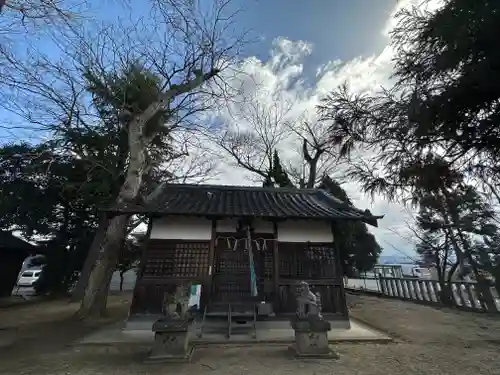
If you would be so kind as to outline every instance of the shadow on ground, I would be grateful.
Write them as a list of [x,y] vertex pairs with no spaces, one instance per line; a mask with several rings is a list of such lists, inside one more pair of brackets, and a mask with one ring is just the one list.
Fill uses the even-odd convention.
[[77,306],[57,304],[35,306],[31,312],[23,308],[7,311],[0,311],[0,322],[20,322],[20,329],[23,333],[18,341],[6,350],[0,350],[0,374],[75,375],[148,375],[168,374],[185,375],[213,374],[222,375],[244,375],[248,374],[285,375],[335,374],[340,375],[442,375],[446,374],[463,375],[487,375],[499,373],[498,362],[500,331],[500,322],[485,315],[451,310],[439,310],[409,302],[362,296],[349,296],[351,315],[377,328],[394,334],[403,339],[399,342],[384,344],[369,343],[332,345],[332,349],[341,357],[337,360],[299,360],[290,357],[286,346],[270,345],[239,346],[233,345],[222,345],[196,348],[192,364],[155,364],[146,365],[142,363],[145,353],[97,355],[79,352],[69,345],[89,331],[112,321],[125,318],[128,305],[125,298],[113,295],[110,299],[111,313],[108,321],[97,322],[93,325],[82,325],[69,318]]
[[41,301],[37,304],[30,303],[11,306],[0,310],[0,363],[15,360],[20,360],[24,358],[33,359],[44,354],[56,352],[65,348],[71,343],[80,339],[85,335],[101,327],[126,318],[130,299],[129,293],[118,296],[109,296],[108,301],[108,317],[86,323],[73,317],[78,308],[78,303],[70,303],[66,300]]

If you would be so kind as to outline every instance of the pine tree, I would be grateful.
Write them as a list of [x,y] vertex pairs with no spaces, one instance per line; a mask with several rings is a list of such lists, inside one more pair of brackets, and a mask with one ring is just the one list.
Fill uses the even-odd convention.
[[[355,270],[362,272],[371,270],[378,260],[382,249],[376,240],[374,235],[368,231],[367,225],[360,221],[344,221],[338,220],[334,227],[334,240],[337,244],[344,270],[348,275]],[[345,191],[338,182],[333,180],[329,176],[325,176],[319,188],[323,189],[352,207],[352,202]]]
[[[492,238],[497,234],[497,229],[493,222],[494,213],[489,205],[478,192],[475,187],[467,184],[463,175],[451,169],[451,165],[436,155],[428,155],[424,163],[407,168],[404,172],[406,176],[417,188],[413,199],[418,203],[420,209],[417,219],[417,225],[422,235],[420,249],[431,248],[438,265],[439,280],[442,292],[441,300],[449,303],[453,302],[450,282],[455,271],[460,267],[467,265],[471,267],[477,280],[483,302],[490,307],[494,305],[487,290],[483,288],[481,273],[486,254],[483,242],[478,242],[477,238]],[[451,265],[446,278],[443,274],[449,260]]]
[[[338,220],[334,228],[334,239],[338,247],[344,270],[348,275],[352,274],[356,271],[361,272],[371,270],[377,262],[382,249],[376,240],[373,234],[369,232],[366,224],[360,221],[356,221]],[[267,177],[263,183],[263,187],[295,187],[282,165],[278,152],[274,150],[272,165]],[[352,202],[345,191],[338,182],[326,176],[318,188],[325,190],[335,197],[341,200],[346,204],[352,206]]]
[[275,150],[273,154],[272,164],[269,171],[267,176],[263,183],[263,187],[295,187],[283,167],[277,150]]

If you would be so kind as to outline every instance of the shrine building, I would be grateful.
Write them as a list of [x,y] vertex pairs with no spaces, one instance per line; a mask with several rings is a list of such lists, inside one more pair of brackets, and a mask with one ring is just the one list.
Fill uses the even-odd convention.
[[180,283],[200,284],[202,289],[198,310],[203,324],[212,318],[221,317],[227,319],[229,333],[233,324],[255,323],[255,319],[286,319],[296,312],[296,286],[302,281],[306,281],[313,292],[320,294],[323,315],[340,327],[349,328],[349,318],[343,282],[343,272],[333,231],[339,221],[356,220],[375,226],[381,217],[356,208],[320,189],[307,189],[171,184],[166,186],[154,202],[147,205],[135,205],[112,209],[110,214],[145,214],[152,218],[152,229],[141,261],[130,312],[129,320],[161,315],[163,311],[163,299],[167,288]]

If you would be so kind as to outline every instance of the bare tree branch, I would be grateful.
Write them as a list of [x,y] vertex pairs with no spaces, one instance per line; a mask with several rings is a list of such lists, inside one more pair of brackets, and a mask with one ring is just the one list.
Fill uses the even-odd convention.
[[288,117],[292,109],[292,104],[284,100],[278,95],[273,100],[269,101],[268,93],[256,91],[255,95],[244,97],[242,101],[233,106],[230,110],[220,115],[223,121],[222,129],[216,133],[207,135],[216,145],[226,152],[237,165],[266,179],[272,164],[273,153],[290,134],[287,124]]

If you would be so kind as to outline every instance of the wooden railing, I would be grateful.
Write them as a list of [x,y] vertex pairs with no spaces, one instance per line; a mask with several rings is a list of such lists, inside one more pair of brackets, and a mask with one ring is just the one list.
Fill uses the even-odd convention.
[[[443,305],[442,297],[442,291],[438,281],[432,280],[405,278],[378,277],[378,284],[382,295],[408,300]],[[451,302],[455,307],[477,311],[496,312],[500,312],[500,299],[494,287],[487,286],[481,289],[477,283],[471,282],[451,282]]]

